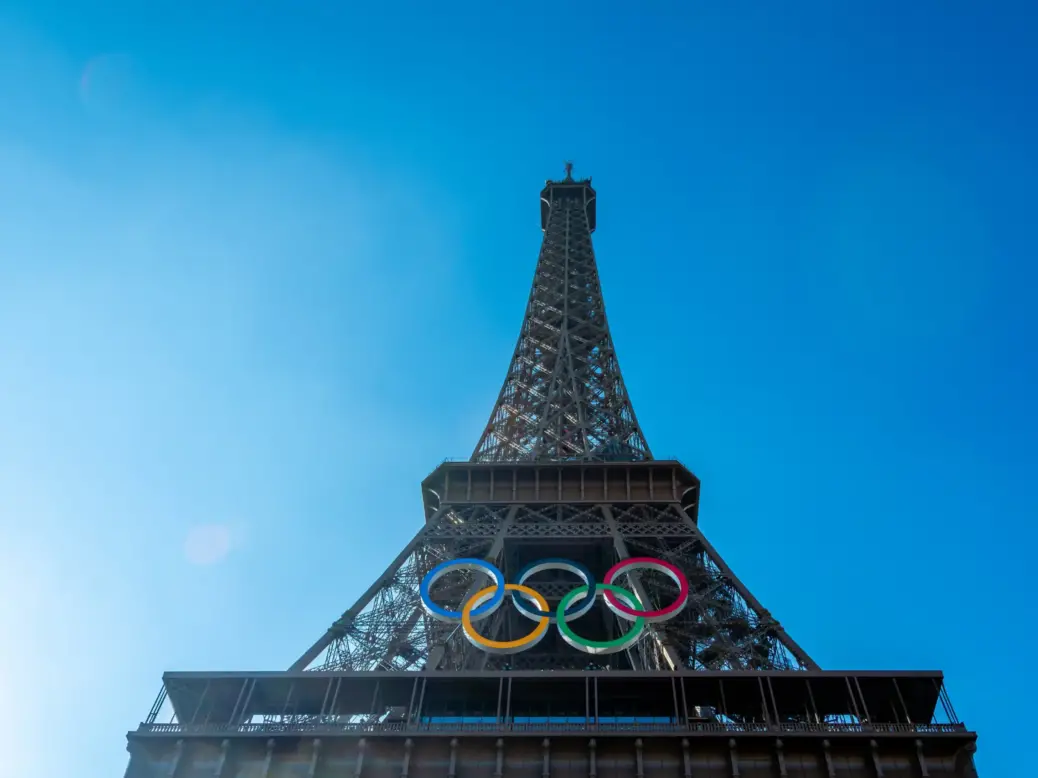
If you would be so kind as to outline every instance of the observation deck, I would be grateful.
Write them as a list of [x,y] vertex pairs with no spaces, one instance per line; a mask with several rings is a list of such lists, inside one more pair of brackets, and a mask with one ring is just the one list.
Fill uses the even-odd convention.
[[678,504],[695,523],[698,518],[700,480],[678,460],[608,461],[543,461],[491,462],[445,461],[422,481],[422,491],[426,517],[430,519],[441,506],[471,503],[490,504],[512,504],[564,503],[573,504],[618,503]]
[[577,180],[572,177],[572,163],[566,163],[566,177],[560,181],[547,180],[540,194],[541,210],[541,227],[542,231],[546,230],[550,205],[555,200],[565,198],[572,198],[582,203],[587,213],[590,232],[594,232],[597,224],[596,213],[596,193],[591,184],[591,178]]
[[140,727],[128,734],[131,762],[126,778],[193,776],[280,778],[414,778],[455,776],[458,763],[467,776],[606,776],[667,777],[923,775],[975,777],[972,759],[976,737],[956,718],[940,672],[655,672],[467,672],[167,672],[160,695]]

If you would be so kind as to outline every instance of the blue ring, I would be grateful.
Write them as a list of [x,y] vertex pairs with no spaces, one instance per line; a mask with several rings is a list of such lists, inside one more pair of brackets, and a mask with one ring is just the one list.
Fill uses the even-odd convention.
[[[524,585],[530,576],[545,569],[559,569],[573,573],[582,578],[588,590],[583,598],[566,610],[564,618],[567,622],[584,615],[594,607],[597,583],[588,568],[574,561],[560,558],[547,558],[530,563],[521,571],[516,580],[517,584]],[[557,621],[557,614],[543,611],[531,604],[518,592],[512,591],[513,604],[523,615],[536,620],[547,616],[553,624]]]
[[473,610],[471,615],[474,620],[486,617],[495,611],[504,600],[505,588],[505,579],[503,574],[497,567],[483,559],[463,558],[443,562],[431,569],[422,580],[419,593],[424,607],[431,616],[442,621],[461,621],[461,611],[452,611],[432,603],[430,591],[431,585],[442,576],[456,569],[472,569],[481,570],[495,579],[497,589],[489,600]]

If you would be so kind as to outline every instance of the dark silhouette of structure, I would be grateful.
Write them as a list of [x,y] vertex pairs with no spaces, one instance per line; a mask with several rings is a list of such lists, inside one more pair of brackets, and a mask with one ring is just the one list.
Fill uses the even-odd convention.
[[709,777],[959,776],[974,778],[975,735],[956,719],[939,672],[822,672],[725,563],[698,527],[699,480],[678,461],[654,459],[628,396],[610,334],[591,241],[596,225],[596,194],[589,180],[574,180],[569,162],[563,181],[548,181],[540,196],[543,243],[522,328],[501,392],[470,461],[441,463],[422,483],[426,522],[378,580],[284,673],[168,673],[150,715],[130,736],[128,778],[382,778],[556,776]]

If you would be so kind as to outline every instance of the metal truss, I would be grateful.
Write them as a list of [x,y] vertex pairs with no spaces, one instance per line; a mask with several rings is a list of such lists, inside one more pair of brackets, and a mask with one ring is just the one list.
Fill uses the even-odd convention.
[[[493,473],[486,501],[455,500],[446,486],[426,524],[369,590],[293,665],[292,670],[363,670],[566,669],[701,670],[818,669],[731,571],[686,512],[676,491],[671,499],[632,500],[629,474],[626,501],[620,503],[604,495],[601,503],[516,499],[514,481],[509,504],[494,503]],[[586,463],[587,469],[616,467],[603,462],[626,460],[635,467],[652,457],[625,387],[609,331],[591,240],[595,224],[595,193],[588,181],[574,181],[568,165],[566,179],[548,183],[541,194],[543,243],[521,332],[496,406],[470,461],[475,462]],[[676,619],[653,626],[631,650],[602,658],[582,653],[560,641],[544,640],[534,651],[502,657],[477,652],[464,638],[458,626],[427,617],[420,603],[419,586],[426,573],[441,561],[463,557],[487,558],[510,576],[533,557],[577,555],[596,573],[601,573],[619,559],[647,555],[670,561],[684,571],[691,585],[690,602]],[[437,585],[436,600],[455,610],[486,582],[481,574],[456,572]],[[667,577],[644,573],[628,582],[641,599],[661,608],[676,596],[676,587]],[[530,628],[510,607],[503,607],[479,626],[485,635],[520,635]],[[602,608],[595,628],[611,636],[626,628]],[[575,581],[536,583],[554,603]],[[610,477],[603,470],[596,483],[607,485]]]
[[[297,670],[539,669],[737,670],[756,669],[817,669],[816,665],[750,593],[679,505],[579,505],[555,504],[498,506],[470,505],[443,508],[416,536],[378,581],[293,667]],[[443,560],[465,556],[489,559],[513,576],[517,570],[507,551],[540,541],[557,549],[557,554],[586,553],[588,548],[606,548],[610,561],[634,555],[656,556],[683,569],[692,589],[689,604],[677,619],[655,626],[628,654],[594,658],[560,643],[551,650],[491,658],[468,645],[456,626],[437,621],[424,614],[417,591],[426,572]],[[436,601],[457,610],[469,595],[487,583],[481,574],[457,572],[436,589]],[[640,581],[631,583],[657,608],[672,601],[677,592],[669,578],[642,574]],[[511,608],[503,608],[482,627],[486,635],[501,634],[518,621],[520,631],[528,631],[529,621],[516,620]],[[555,603],[576,581],[536,583],[536,587]]]
[[472,457],[473,461],[510,461],[536,459],[651,459],[649,447],[639,426],[621,374],[609,328],[592,245],[589,212],[595,198],[589,182],[575,182],[568,176],[556,185],[550,182],[542,196],[547,204],[543,243],[521,332],[496,405]]

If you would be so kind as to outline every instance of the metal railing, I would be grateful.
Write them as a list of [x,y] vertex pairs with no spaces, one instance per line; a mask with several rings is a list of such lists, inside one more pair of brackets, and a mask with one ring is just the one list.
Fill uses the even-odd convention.
[[488,733],[499,732],[644,732],[761,733],[872,733],[885,734],[910,733],[929,734],[966,732],[965,724],[943,724],[871,723],[842,724],[808,723],[781,723],[777,724],[716,722],[664,723],[579,723],[557,722],[530,723],[438,722],[404,723],[332,723],[306,722],[302,723],[266,723],[185,725],[174,723],[142,723],[136,732],[144,734],[171,735],[205,735],[238,734],[242,735],[311,734],[333,735],[450,732]]
[[[579,461],[579,458],[554,460],[548,459],[485,460],[471,461],[470,457],[462,456],[460,457],[447,457],[443,459],[441,464],[467,463],[476,464],[491,464],[506,467],[510,465],[523,465],[538,464],[549,465]],[[678,456],[657,456],[650,460],[634,460],[630,463],[657,462],[683,462]],[[599,460],[586,460],[588,464],[596,464]],[[620,462],[626,462],[629,460],[616,460]]]

